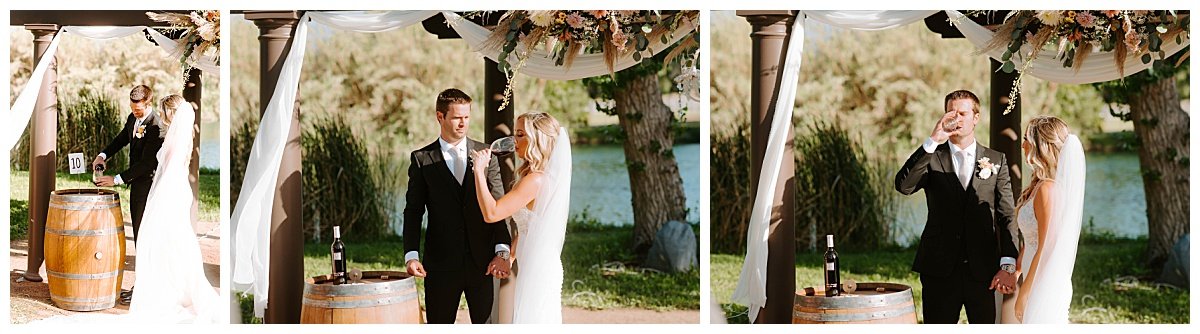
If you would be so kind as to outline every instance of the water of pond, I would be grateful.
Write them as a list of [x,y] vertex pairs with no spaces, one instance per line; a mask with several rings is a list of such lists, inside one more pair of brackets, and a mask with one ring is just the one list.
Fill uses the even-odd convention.
[[[1137,237],[1147,235],[1146,204],[1138,157],[1133,153],[1088,153],[1087,157],[1087,169],[1083,223],[1083,229],[1098,232],[1106,232],[1122,237]],[[901,245],[910,245],[916,240],[924,227],[927,216],[927,209],[923,193],[917,193],[900,199],[894,230],[894,240]],[[1028,180],[1029,168],[1025,167],[1024,171]]]
[[206,168],[220,169],[220,134],[218,122],[206,122],[201,125],[200,154],[200,166]]
[[[632,197],[623,148],[618,145],[577,145],[572,148],[573,168],[570,205],[570,213],[572,217],[578,216],[586,210],[588,216],[608,225],[633,225]],[[687,222],[699,222],[699,178],[700,144],[681,144],[674,147],[674,153],[679,167],[685,194],[685,204],[688,210]],[[400,234],[402,218],[401,214],[404,207],[403,196],[400,196],[396,212],[397,217],[393,217],[393,228]],[[401,195],[405,189],[400,189]]]

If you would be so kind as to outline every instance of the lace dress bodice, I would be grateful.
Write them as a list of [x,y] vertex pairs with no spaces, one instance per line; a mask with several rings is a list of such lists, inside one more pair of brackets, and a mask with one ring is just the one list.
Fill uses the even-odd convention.
[[527,235],[529,221],[532,219],[533,213],[532,211],[525,207],[521,207],[511,217],[513,222],[517,229],[516,234],[517,238],[523,237]]
[[1019,209],[1017,216],[1017,224],[1023,241],[1024,249],[1021,260],[1021,269],[1022,275],[1029,272],[1029,268],[1039,246],[1038,237],[1038,225],[1033,208],[1033,196]]

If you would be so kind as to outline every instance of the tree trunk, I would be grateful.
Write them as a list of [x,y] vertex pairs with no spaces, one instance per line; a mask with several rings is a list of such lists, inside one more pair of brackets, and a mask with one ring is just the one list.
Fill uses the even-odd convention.
[[1189,115],[1182,110],[1174,77],[1168,77],[1146,85],[1128,98],[1135,133],[1140,143],[1138,151],[1147,207],[1147,216],[1149,231],[1149,243],[1145,258],[1147,266],[1156,271],[1160,269],[1175,242],[1184,234],[1189,233],[1189,135]]
[[615,111],[625,135],[624,150],[630,180],[634,218],[634,229],[633,248],[639,256],[644,256],[652,244],[659,228],[666,222],[672,220],[682,221],[686,219],[686,205],[680,172],[673,153],[673,115],[669,108],[663,103],[656,74],[651,73],[631,79],[614,92]]

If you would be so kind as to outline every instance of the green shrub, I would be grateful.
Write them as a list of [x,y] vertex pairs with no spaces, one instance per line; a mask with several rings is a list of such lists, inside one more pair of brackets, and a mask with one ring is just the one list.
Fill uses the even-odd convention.
[[[58,104],[56,148],[56,169],[62,171],[69,170],[68,153],[83,153],[85,157],[85,164],[89,164],[121,131],[125,123],[119,106],[113,99],[88,89],[83,89],[74,97],[68,96],[60,97]],[[29,170],[29,132],[31,128],[27,128],[16,148],[12,152],[10,163],[13,170]],[[108,160],[109,175],[126,169],[128,161],[128,150],[124,149]]]
[[379,156],[372,156],[364,143],[339,116],[317,119],[303,131],[303,197],[304,232],[306,240],[321,240],[332,236],[332,226],[340,225],[346,239],[353,240],[372,239],[393,234],[389,222],[394,202],[386,201],[388,192],[396,192],[396,188],[387,189],[381,186],[382,178],[380,173],[393,173],[376,161]]
[[755,185],[751,184],[751,156],[749,124],[744,120],[712,131],[710,146],[710,231],[711,252],[742,255],[745,251],[746,232],[753,205]]
[[797,250],[813,250],[823,248],[825,244],[824,235],[833,234],[841,247],[864,249],[875,249],[889,244],[889,224],[892,220],[893,199],[889,190],[891,184],[888,172],[867,156],[859,142],[851,137],[839,123],[819,121],[809,124],[807,133],[796,137],[797,160],[796,177],[797,196],[796,215]]

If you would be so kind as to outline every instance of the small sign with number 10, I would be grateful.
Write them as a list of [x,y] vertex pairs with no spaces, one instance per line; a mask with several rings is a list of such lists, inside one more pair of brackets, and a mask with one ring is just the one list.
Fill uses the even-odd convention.
[[69,171],[70,174],[81,174],[86,172],[84,157],[83,153],[68,153]]

